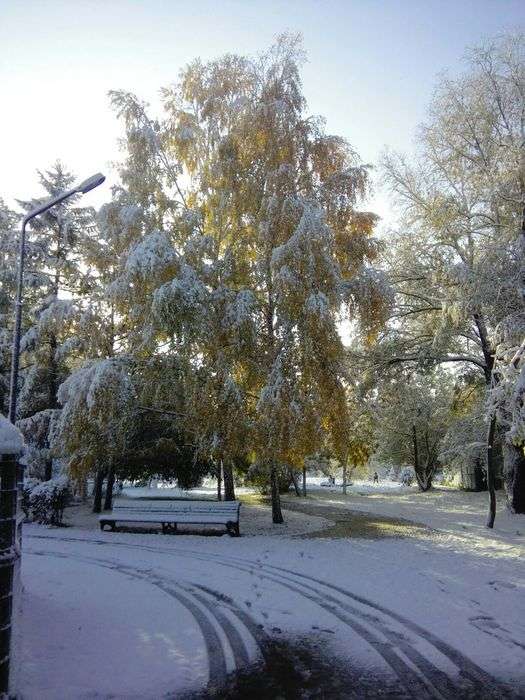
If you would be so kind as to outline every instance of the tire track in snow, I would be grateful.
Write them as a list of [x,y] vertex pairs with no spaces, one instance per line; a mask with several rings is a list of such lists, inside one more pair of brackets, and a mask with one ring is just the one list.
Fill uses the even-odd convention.
[[248,665],[250,661],[247,648],[242,637],[237,629],[233,624],[219,608],[213,607],[204,596],[192,592],[191,595],[205,607],[207,608],[209,612],[217,621],[225,633],[232,649],[236,668],[241,668]]
[[[491,676],[469,659],[435,635],[402,615],[370,600],[340,587],[317,578],[281,567],[233,556],[225,557],[220,554],[201,552],[193,550],[168,548],[103,540],[88,540],[79,538],[49,537],[42,535],[29,535],[30,538],[115,546],[177,556],[188,556],[207,563],[213,562],[220,565],[253,574],[257,570],[261,577],[272,581],[306,598],[334,616],[360,636],[378,652],[411,694],[418,698],[447,698],[457,693],[457,689],[452,679],[423,656],[410,642],[410,636],[395,630],[378,617],[378,613],[386,618],[394,621],[403,629],[432,647],[456,666],[459,675],[469,682],[470,688],[479,697],[499,699],[517,697],[498,684]],[[391,646],[395,645],[411,663],[407,663]],[[321,596],[318,588],[313,588],[312,583],[329,591]],[[356,602],[373,612],[364,612],[355,607]],[[385,641],[369,630],[369,626],[384,637]],[[342,602],[336,595],[344,598]]]
[[[240,668],[250,663],[248,652],[244,640],[236,627],[221,611],[203,596],[195,593],[188,587],[181,586],[169,579],[150,574],[151,569],[143,571],[102,559],[74,554],[56,553],[26,549],[25,553],[37,556],[48,556],[79,561],[111,570],[156,587],[169,596],[177,600],[193,617],[199,628],[205,644],[209,665],[209,680],[212,685],[220,686],[225,682],[227,675],[226,655],[223,645],[215,628],[208,618],[202,611],[190,598],[194,598],[218,624],[223,632],[232,651],[236,668]],[[242,611],[242,615],[238,616],[242,623],[247,629],[258,648],[263,634],[254,636],[253,632],[257,629],[257,625]],[[235,606],[227,605],[231,610],[235,615]],[[175,587],[184,589],[184,593],[174,589]]]
[[[385,628],[383,624],[361,613],[357,609],[346,606],[330,595],[319,596],[318,591],[312,587],[295,581],[289,577],[280,577],[267,573],[261,574],[259,569],[259,576],[278,584],[312,602],[333,616],[359,636],[377,652],[394,672],[407,691],[416,698],[445,698],[443,691],[448,691],[449,695],[455,691],[448,677],[424,658],[421,654],[407,643],[400,641],[400,635]],[[393,643],[401,649],[420,673],[419,676],[393,648]],[[253,573],[253,567],[230,563],[227,559],[229,566],[248,573]],[[383,640],[368,628],[372,627],[383,634],[387,641]],[[366,618],[368,627],[359,622],[356,617]],[[351,612],[350,616],[339,610],[338,606]],[[198,556],[203,561],[211,561]]]
[[[226,558],[209,552],[208,558],[219,563],[223,560],[227,566],[233,561],[238,562],[235,567],[242,566],[244,571],[253,572],[249,565],[261,571],[279,572],[283,579],[294,582],[298,579],[304,579],[372,609],[395,621],[438,651],[456,666],[460,676],[469,681],[474,692],[479,693],[478,697],[499,699],[518,697],[513,693],[502,687],[486,672],[456,649],[413,621],[375,602],[335,585],[314,577],[287,569],[258,561],[254,562],[237,557]],[[323,598],[328,599],[336,605],[367,621],[379,631],[385,633],[389,640],[399,646],[421,672],[426,680],[431,683],[438,694],[431,694],[426,697],[450,697],[458,691],[452,681],[447,675],[428,661],[397,632],[388,629],[378,617],[360,611],[343,603],[330,595]],[[301,582],[300,585],[319,595],[319,590]],[[202,556],[200,552],[192,552],[192,554]],[[425,697],[421,695],[416,693],[416,697]],[[398,674],[399,679],[403,682],[403,678]],[[192,550],[182,550],[188,552]]]
[[[264,574],[264,578],[268,579],[309,600],[337,618],[341,622],[356,633],[378,652],[385,662],[395,673],[407,690],[416,698],[443,697],[428,692],[427,688],[409,665],[392,649],[390,644],[384,642],[372,632],[352,618],[340,613],[317,596],[310,596],[304,593],[299,586],[289,584],[275,576]],[[213,628],[209,629],[209,622],[199,616],[199,610],[195,615],[195,607],[180,599],[180,594],[177,598],[195,617],[205,640],[210,662],[210,681],[213,685],[223,683],[226,678],[226,665],[224,653],[217,634]],[[169,595],[173,595],[170,588],[175,583],[164,577],[150,574],[151,568],[142,573],[138,570],[103,559],[75,554],[51,554],[51,555],[95,564],[156,585]],[[232,640],[222,626],[235,657],[235,649],[239,655],[238,641],[234,636]],[[253,570],[250,564],[244,566],[234,563],[225,566],[249,573]],[[190,553],[191,557],[207,563],[215,563],[215,558],[211,559],[198,553]],[[256,623],[252,622],[250,630],[253,637]],[[222,659],[217,658],[217,649],[222,650]],[[145,546],[146,551],[159,551],[158,549]],[[29,550],[29,553],[45,555],[45,552],[37,552]],[[215,618],[215,611],[213,607],[208,609]],[[231,610],[238,616],[239,608]],[[84,540],[69,538],[77,543]],[[249,616],[243,613],[244,620]],[[58,539],[42,537],[40,539]]]

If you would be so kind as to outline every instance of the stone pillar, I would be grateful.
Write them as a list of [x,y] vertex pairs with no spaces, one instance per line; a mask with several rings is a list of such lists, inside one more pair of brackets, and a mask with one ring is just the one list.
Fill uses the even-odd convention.
[[2,416],[0,416],[0,696],[14,693],[12,668],[13,654],[12,643],[20,605],[21,582],[20,575],[22,512],[19,506],[23,476],[23,469],[19,461],[23,448],[23,439],[18,429]]

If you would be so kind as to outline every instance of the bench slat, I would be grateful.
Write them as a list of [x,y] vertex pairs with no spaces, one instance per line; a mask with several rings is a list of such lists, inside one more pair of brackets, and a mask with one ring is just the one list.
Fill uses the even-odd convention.
[[161,517],[154,517],[147,514],[140,515],[118,516],[116,515],[112,516],[109,514],[105,516],[100,516],[99,521],[104,522],[138,522],[161,523],[180,523],[225,524],[236,521],[226,517],[220,517],[212,515],[206,516],[194,516],[190,514],[180,515],[175,517],[168,515]]
[[116,501],[113,506],[113,510],[120,510],[161,511],[167,510],[176,512],[201,510],[211,512],[224,511],[228,512],[239,508],[241,502],[235,501],[224,502],[204,501],[144,501],[135,503],[131,501]]

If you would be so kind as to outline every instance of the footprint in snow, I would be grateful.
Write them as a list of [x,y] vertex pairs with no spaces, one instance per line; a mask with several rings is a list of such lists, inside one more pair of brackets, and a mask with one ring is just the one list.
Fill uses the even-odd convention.
[[516,647],[525,650],[525,644],[512,638],[510,631],[500,625],[491,616],[479,616],[468,619],[472,624],[481,631],[498,639],[511,648]]
[[509,582],[497,580],[492,580],[494,581],[489,581],[488,584],[489,585],[493,587],[497,590],[498,586],[509,589],[516,589],[517,586],[514,584]]
[[487,629],[496,629],[500,626],[492,617],[483,615],[479,615],[468,619],[473,624],[480,629],[486,628]]

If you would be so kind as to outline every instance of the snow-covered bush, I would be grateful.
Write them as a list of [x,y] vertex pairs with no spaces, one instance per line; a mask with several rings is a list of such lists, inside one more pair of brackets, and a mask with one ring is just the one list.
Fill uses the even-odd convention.
[[414,480],[415,476],[414,471],[412,467],[404,467],[400,472],[398,477],[401,484],[405,486],[411,486]]
[[71,497],[71,493],[69,483],[67,477],[61,476],[36,485],[31,491],[29,498],[29,504],[33,519],[37,522],[41,523],[57,525],[62,524],[63,513],[65,508],[68,504]]
[[21,506],[25,516],[27,520],[30,518],[31,508],[31,494],[33,490],[40,482],[38,479],[30,478],[25,480],[23,485],[22,492]]

